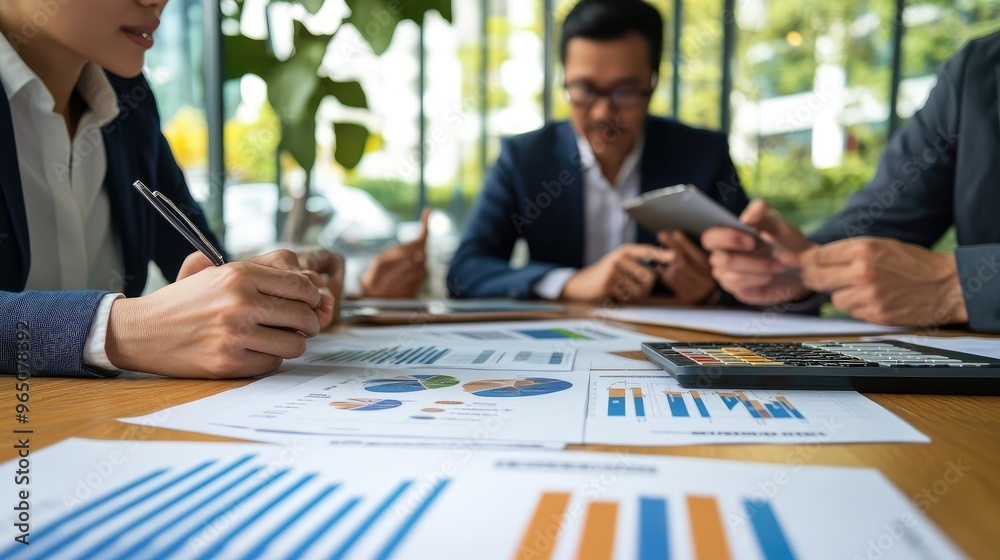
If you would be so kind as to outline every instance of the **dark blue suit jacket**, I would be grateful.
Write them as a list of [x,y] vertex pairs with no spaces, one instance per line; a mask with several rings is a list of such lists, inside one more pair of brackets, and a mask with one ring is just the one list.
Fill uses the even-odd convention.
[[[1000,32],[971,42],[945,65],[923,108],[915,114],[911,122],[893,137],[882,156],[877,173],[867,187],[851,196],[842,210],[811,237],[815,242],[826,243],[856,236],[888,237],[930,248],[953,224],[956,229],[958,245],[955,256],[971,330],[1000,332],[1000,184]],[[921,325],[934,330],[935,324]]]
[[[465,233],[451,264],[448,276],[449,292],[456,297],[534,297],[533,286],[550,271],[563,267],[581,268],[584,264],[585,221],[581,161],[575,134],[569,122],[549,124],[540,130],[504,140],[499,158],[488,174],[483,190],[467,224]],[[641,192],[679,184],[693,184],[737,215],[748,203],[728,151],[728,143],[725,134],[692,128],[671,120],[649,116],[645,129],[645,143],[641,161]],[[531,261],[521,269],[510,268],[509,261],[515,241],[522,237],[527,241]],[[657,244],[654,233],[638,228],[637,243]]]
[[121,280],[106,290],[66,291],[60,292],[24,291],[31,263],[28,227],[10,109],[6,94],[0,85],[0,247],[0,372],[7,373],[28,370],[34,375],[72,375],[95,376],[103,373],[82,365],[84,345],[97,306],[102,296],[120,290],[130,297],[141,295],[146,282],[149,261],[154,261],[169,281],[175,279],[183,260],[193,251],[191,245],[163,219],[131,185],[136,179],[165,194],[207,235],[211,235],[201,210],[188,191],[184,178],[161,132],[160,119],[151,89],[143,76],[127,79],[107,74],[119,100],[120,116],[102,130],[108,160],[104,188],[109,195],[113,224],[121,243],[124,268]]

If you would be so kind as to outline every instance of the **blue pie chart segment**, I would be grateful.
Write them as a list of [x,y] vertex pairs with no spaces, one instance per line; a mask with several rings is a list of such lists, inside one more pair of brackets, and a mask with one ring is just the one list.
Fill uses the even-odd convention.
[[546,378],[523,378],[519,379],[504,379],[484,380],[467,383],[462,386],[464,390],[480,397],[523,397],[544,395],[561,391],[571,388],[572,384],[566,381]]
[[450,387],[458,384],[459,380],[451,375],[409,375],[365,381],[365,389],[372,392],[383,393],[403,393]]

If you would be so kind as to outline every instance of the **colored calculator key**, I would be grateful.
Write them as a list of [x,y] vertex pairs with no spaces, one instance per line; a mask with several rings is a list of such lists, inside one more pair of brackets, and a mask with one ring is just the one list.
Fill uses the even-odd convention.
[[1000,360],[888,340],[873,342],[836,342],[794,343],[772,342],[741,343],[731,342],[643,343],[642,348],[645,355],[675,377],[685,387],[849,389],[884,392],[959,394],[1000,394]]

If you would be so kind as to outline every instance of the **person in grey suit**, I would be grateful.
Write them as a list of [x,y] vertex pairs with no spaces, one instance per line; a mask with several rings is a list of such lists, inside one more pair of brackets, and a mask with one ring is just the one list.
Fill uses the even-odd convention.
[[[775,248],[770,252],[756,250],[753,238],[729,228],[710,228],[702,237],[703,246],[710,251],[713,274],[723,288],[748,305],[806,306],[828,296],[834,307],[859,319],[881,324],[920,327],[931,330],[944,325],[967,324],[974,331],[1000,332],[1000,109],[1000,32],[973,41],[945,64],[924,107],[891,140],[869,185],[850,197],[841,210],[808,239],[762,200],[753,201],[741,215],[742,221],[757,228]],[[953,254],[933,253],[929,248],[954,224],[959,246]]]

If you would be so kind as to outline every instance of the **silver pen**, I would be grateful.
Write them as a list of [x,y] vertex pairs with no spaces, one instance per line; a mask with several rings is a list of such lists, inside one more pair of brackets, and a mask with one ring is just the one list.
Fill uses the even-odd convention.
[[170,199],[158,191],[152,191],[140,181],[135,181],[133,185],[181,235],[212,262],[217,267],[226,263],[222,255],[196,226],[174,205]]

